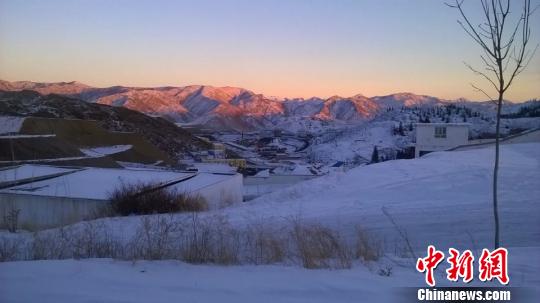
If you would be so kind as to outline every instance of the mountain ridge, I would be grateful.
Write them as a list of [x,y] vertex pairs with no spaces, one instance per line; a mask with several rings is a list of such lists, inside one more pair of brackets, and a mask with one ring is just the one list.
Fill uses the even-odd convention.
[[207,85],[167,86],[150,88],[142,87],[113,86],[103,88],[93,87],[76,81],[49,83],[22,81],[11,82],[0,80],[0,90],[10,91],[33,90],[45,95],[53,93],[80,99],[90,103],[95,103],[127,108],[155,116],[161,116],[173,122],[203,125],[210,128],[253,129],[264,127],[271,127],[291,119],[308,119],[322,121],[332,121],[347,122],[368,120],[388,108],[434,106],[457,102],[464,103],[474,103],[465,99],[451,100],[405,92],[381,96],[367,97],[359,93],[350,97],[334,96],[327,98],[314,97],[308,98],[281,98],[267,97],[244,88],[229,86],[219,87]]

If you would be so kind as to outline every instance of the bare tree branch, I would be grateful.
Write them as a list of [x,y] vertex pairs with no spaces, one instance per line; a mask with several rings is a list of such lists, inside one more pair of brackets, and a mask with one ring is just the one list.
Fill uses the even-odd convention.
[[508,34],[506,30],[508,18],[510,11],[510,0],[480,0],[485,20],[475,27],[465,14],[462,5],[464,0],[455,0],[455,4],[445,4],[458,10],[463,21],[457,21],[464,30],[481,48],[484,55],[479,55],[484,65],[484,69],[496,77],[490,77],[485,73],[466,63],[464,64],[475,74],[483,77],[493,86],[499,98],[494,99],[484,90],[478,86],[470,84],[476,91],[480,92],[497,105],[495,147],[495,158],[493,172],[493,210],[495,230],[495,238],[494,245],[497,249],[500,244],[498,203],[497,195],[498,191],[499,150],[501,113],[505,92],[513,83],[516,77],[527,68],[539,45],[531,52],[528,47],[531,35],[530,18],[538,6],[531,11],[530,0],[524,0],[523,10],[515,25]]
[[488,101],[493,102],[495,104],[497,104],[497,101],[490,96],[490,95],[486,93],[488,92],[484,92],[486,91],[476,86],[472,83],[469,84],[475,89],[475,90],[484,94],[488,99]]
[[475,68],[468,64],[469,63],[464,62],[464,63],[471,71],[477,75],[479,75],[483,77],[493,85],[493,87],[497,90],[498,88],[494,81],[488,76],[484,73],[475,69]]

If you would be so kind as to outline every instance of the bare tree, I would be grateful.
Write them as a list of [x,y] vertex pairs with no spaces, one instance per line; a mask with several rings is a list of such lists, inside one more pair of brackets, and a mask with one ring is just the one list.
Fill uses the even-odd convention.
[[463,0],[456,0],[452,3],[447,5],[458,10],[461,16],[458,22],[465,32],[481,47],[482,53],[480,57],[483,63],[483,69],[478,69],[466,63],[464,64],[475,74],[484,78],[497,94],[497,98],[492,98],[488,92],[479,86],[471,84],[474,89],[482,93],[497,105],[496,125],[495,158],[493,173],[493,183],[492,187],[495,230],[494,247],[498,248],[500,244],[499,229],[499,221],[497,191],[499,159],[500,124],[501,110],[505,93],[513,83],[515,79],[527,66],[534,54],[537,47],[532,51],[529,47],[531,28],[529,22],[530,16],[535,12],[531,8],[530,0],[524,0],[521,16],[513,22],[508,18],[511,12],[510,5],[510,0],[482,0],[483,17],[480,23],[475,24],[468,18],[463,9]]

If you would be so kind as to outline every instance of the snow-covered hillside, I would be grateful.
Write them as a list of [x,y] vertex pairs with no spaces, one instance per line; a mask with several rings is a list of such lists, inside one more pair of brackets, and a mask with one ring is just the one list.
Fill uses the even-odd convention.
[[[401,241],[394,227],[384,213],[383,209],[409,232],[411,242],[416,249],[423,250],[430,242],[443,248],[448,246],[469,247],[473,244],[478,247],[489,246],[492,240],[491,183],[493,148],[488,147],[480,149],[450,152],[435,152],[418,159],[389,161],[377,164],[355,168],[345,173],[336,173],[300,183],[290,187],[250,201],[241,206],[198,214],[202,218],[217,215],[223,216],[234,226],[242,227],[256,221],[270,223],[275,226],[286,224],[292,218],[321,223],[346,232],[352,232],[356,224],[376,232],[386,243],[386,248],[392,252]],[[506,246],[540,246],[540,206],[538,198],[540,194],[540,155],[538,151],[540,143],[505,144],[501,148],[500,189],[500,206],[502,225],[501,242]],[[129,238],[140,220],[136,216],[102,220],[115,233]],[[178,214],[177,219],[188,218],[192,215]]]
[[[399,240],[395,237],[395,231],[383,213],[383,207],[407,230],[415,246],[420,249],[430,243],[445,247],[450,245],[468,247],[474,244],[478,247],[489,246],[492,240],[491,185],[491,174],[494,150],[489,148],[457,152],[438,152],[413,160],[395,160],[354,169],[344,174],[337,174],[301,183],[293,187],[251,201],[255,205],[250,209],[230,209],[231,213],[243,211],[259,214],[271,214],[275,218],[285,217],[297,212],[306,218],[338,225],[345,228],[358,224],[378,231],[390,242]],[[503,246],[540,246],[540,182],[540,155],[538,151],[540,143],[506,145],[502,146],[500,181],[500,200]]]
[[[184,300],[235,302],[261,301],[266,302],[355,302],[360,298],[373,302],[393,302],[400,293],[392,287],[405,286],[424,286],[423,275],[414,270],[414,260],[398,257],[405,244],[397,229],[404,231],[417,254],[424,255],[427,244],[433,244],[442,251],[451,246],[460,249],[470,249],[477,253],[482,248],[491,247],[493,239],[491,199],[491,167],[493,159],[493,148],[485,148],[476,150],[432,153],[419,159],[391,161],[353,169],[346,173],[339,173],[304,182],[251,201],[241,206],[200,214],[201,218],[219,216],[237,229],[248,228],[258,221],[276,227],[285,226],[295,219],[307,222],[316,222],[340,231],[342,235],[352,234],[357,226],[361,226],[383,240],[386,256],[378,261],[365,264],[355,263],[350,270],[308,270],[293,266],[276,265],[268,266],[231,266],[189,265],[175,261],[113,261],[109,259],[92,260],[36,261],[0,263],[0,293],[4,302],[28,302],[38,298],[43,302],[77,302],[125,300],[134,302]],[[540,143],[504,144],[501,151],[500,192],[501,241],[503,246],[509,248],[509,270],[512,286],[538,287],[540,266],[540,183]],[[99,220],[116,235],[124,239],[134,236],[136,224],[141,221],[137,216]],[[436,278],[439,286],[456,286],[445,280],[443,270],[438,270]],[[174,220],[192,220],[192,214],[174,215]],[[388,277],[378,271],[386,266],[392,267],[392,273]],[[14,237],[29,238],[30,234],[23,234]],[[472,285],[485,285],[478,281],[473,281]],[[70,226],[61,232],[69,234]],[[75,230],[85,225],[77,224]]]
[[[382,160],[401,158],[398,154],[410,152],[410,148],[414,146],[416,124],[425,122],[438,123],[469,123],[469,139],[483,139],[495,137],[495,116],[491,108],[486,107],[470,106],[466,104],[438,104],[435,108],[427,100],[425,105],[408,107],[404,106],[396,107],[391,106],[385,110],[377,114],[374,118],[367,122],[339,126],[334,125],[335,129],[324,128],[319,133],[312,131],[317,136],[308,150],[310,160],[331,164],[337,161],[349,162],[357,165],[370,161],[374,147],[377,147]],[[540,117],[503,117],[501,121],[501,134],[505,136],[529,129],[540,128]],[[537,103],[524,103],[522,109],[528,109],[527,106],[538,106]],[[515,106],[512,112],[516,112]]]

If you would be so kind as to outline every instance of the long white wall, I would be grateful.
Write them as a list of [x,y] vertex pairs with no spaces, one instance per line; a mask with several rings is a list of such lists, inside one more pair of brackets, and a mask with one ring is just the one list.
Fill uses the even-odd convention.
[[[83,220],[96,218],[100,214],[109,206],[108,200],[100,200],[44,196],[24,194],[0,193],[0,229],[4,224],[3,219],[10,211],[15,209],[20,210],[18,221],[19,228],[30,230],[36,230],[66,225],[78,222]],[[241,174],[237,174],[188,193],[194,195],[199,195],[207,201],[210,209],[217,209],[243,202],[243,178]]]
[[11,210],[16,209],[20,210],[18,218],[18,226],[23,229],[30,230],[35,230],[56,227],[94,218],[108,206],[107,201],[99,200],[78,199],[58,197],[49,197],[43,196],[0,193],[0,223],[4,224],[3,219]]

